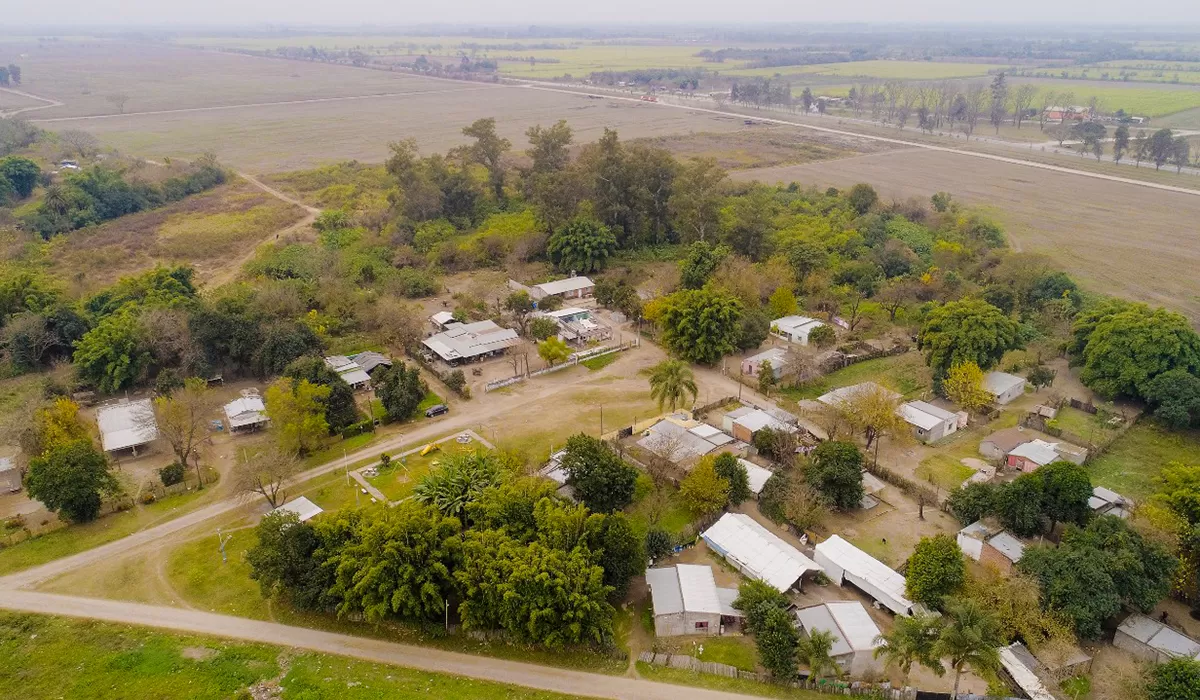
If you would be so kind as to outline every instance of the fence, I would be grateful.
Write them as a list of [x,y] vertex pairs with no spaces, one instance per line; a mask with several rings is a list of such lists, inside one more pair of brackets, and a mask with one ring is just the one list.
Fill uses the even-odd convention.
[[[846,696],[880,698],[888,700],[915,700],[918,692],[910,688],[892,688],[890,684],[874,684],[862,682],[822,681],[801,681],[788,684],[792,687],[827,694],[833,694]],[[767,682],[768,678],[763,674],[744,671],[730,665],[711,662],[704,662],[691,656],[685,655],[644,652],[638,656],[640,662],[701,673],[761,682]]]
[[551,366],[526,374],[491,381],[485,384],[484,391],[489,392],[524,381],[529,378],[557,372],[577,365],[582,361],[626,350],[637,346],[636,340],[630,340],[614,346],[602,346],[578,352],[571,355],[566,362],[558,365]]

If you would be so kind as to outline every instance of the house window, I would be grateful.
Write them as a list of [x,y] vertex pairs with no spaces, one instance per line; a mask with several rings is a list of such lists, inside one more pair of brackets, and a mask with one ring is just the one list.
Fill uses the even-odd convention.
[[699,621],[695,623],[695,630],[702,630],[707,631],[709,627],[709,621]]

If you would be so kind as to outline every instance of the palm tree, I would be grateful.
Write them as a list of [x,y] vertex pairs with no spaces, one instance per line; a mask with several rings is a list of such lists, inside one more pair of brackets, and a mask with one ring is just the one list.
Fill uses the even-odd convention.
[[938,658],[949,657],[951,666],[955,673],[952,698],[957,698],[961,674],[969,665],[975,672],[994,670],[999,666],[998,647],[1004,643],[997,620],[976,602],[968,599],[953,599],[945,606],[949,621],[943,628],[932,650]]
[[684,403],[686,396],[690,394],[692,401],[696,399],[698,392],[691,370],[680,360],[667,359],[651,368],[649,378],[649,382],[651,386],[651,397],[657,400],[660,411],[669,402],[672,412],[679,404]]
[[930,669],[939,677],[945,674],[945,667],[934,651],[941,629],[941,622],[937,616],[927,614],[910,617],[898,617],[891,633],[877,636],[875,640],[878,645],[874,651],[874,658],[886,658],[885,665],[898,667],[904,675],[904,684],[907,685],[912,666],[915,663]]
[[798,657],[809,666],[810,677],[818,680],[827,674],[837,676],[841,674],[841,670],[833,659],[831,654],[833,646],[838,639],[832,632],[825,630],[811,630],[807,637],[800,640],[797,649]]

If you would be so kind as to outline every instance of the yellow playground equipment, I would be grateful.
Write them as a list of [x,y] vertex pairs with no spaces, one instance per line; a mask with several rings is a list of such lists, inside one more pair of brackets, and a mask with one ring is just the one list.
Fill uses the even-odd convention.
[[425,456],[431,453],[440,449],[438,445],[434,443],[430,443],[425,446],[420,452],[420,456]]

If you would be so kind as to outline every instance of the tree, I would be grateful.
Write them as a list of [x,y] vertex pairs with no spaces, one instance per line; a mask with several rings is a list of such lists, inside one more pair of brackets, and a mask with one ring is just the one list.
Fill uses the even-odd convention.
[[905,573],[907,595],[915,602],[921,603],[933,609],[940,609],[947,597],[957,594],[966,583],[966,567],[962,552],[954,538],[941,534],[931,538],[922,537],[908,561]]
[[613,588],[614,599],[620,599],[624,597],[633,578],[644,573],[647,554],[644,543],[635,530],[628,516],[620,512],[605,516],[599,539],[601,548],[600,565],[604,571],[604,584]]
[[1178,136],[1173,140],[1170,155],[1170,162],[1177,167],[1177,173],[1181,172],[1182,168],[1189,164],[1190,148],[1190,144],[1186,136]]
[[94,520],[99,514],[103,496],[119,494],[120,485],[111,473],[105,455],[97,450],[88,438],[53,444],[46,453],[31,459],[26,480],[29,495],[68,520],[77,523]]
[[111,103],[117,109],[119,114],[124,114],[125,110],[125,106],[129,99],[128,95],[124,93],[114,93],[106,97],[107,101]]
[[946,672],[940,658],[935,654],[934,649],[940,635],[942,623],[939,617],[931,614],[918,614],[911,616],[897,616],[891,633],[878,635],[875,640],[878,645],[873,652],[875,658],[884,658],[886,666],[895,666],[900,669],[904,676],[904,685],[908,684],[909,676],[914,663],[929,669],[940,677]]
[[673,353],[687,361],[708,364],[714,364],[735,349],[743,313],[743,306],[737,298],[726,292],[707,288],[699,290],[684,290],[659,299],[654,307],[647,305],[647,317],[656,322],[662,330],[664,343]]
[[715,457],[714,466],[717,475],[729,484],[729,492],[728,501],[730,505],[737,506],[751,497],[747,469],[732,453],[723,452]]
[[546,128],[536,124],[525,131],[531,147],[525,152],[533,161],[531,172],[540,174],[560,172],[568,167],[570,160],[569,148],[573,140],[572,131],[565,120],[559,120],[553,126]]
[[1114,132],[1113,153],[1114,162],[1119,164],[1121,160],[1129,149],[1130,143],[1129,129],[1127,125],[1119,125]]
[[954,489],[949,495],[947,503],[954,516],[964,525],[968,525],[977,521],[986,516],[996,512],[997,488],[995,484],[975,482]]
[[264,451],[260,451],[234,465],[234,483],[239,491],[247,493],[256,493],[262,496],[273,509],[283,505],[287,499],[286,482],[300,471],[301,464],[294,451],[276,447]]
[[31,312],[21,312],[9,318],[2,332],[2,343],[14,368],[23,371],[33,371],[39,369],[48,353],[59,344],[59,339],[49,326],[45,317]]
[[99,141],[95,136],[88,132],[80,130],[65,130],[56,132],[61,141],[72,148],[78,158],[85,158],[96,152],[99,146]]
[[762,616],[762,620],[756,625],[754,633],[759,655],[759,661],[776,681],[790,681],[797,676],[797,655],[799,643],[799,636],[792,622],[792,617],[784,610],[774,607],[769,607]]
[[560,271],[574,271],[580,274],[587,274],[601,270],[606,264],[608,259],[616,250],[618,246],[616,237],[608,227],[594,220],[585,218],[577,218],[553,233],[547,243],[547,252],[551,260]]
[[994,617],[973,601],[966,599],[951,600],[946,607],[948,622],[944,625],[934,648],[934,653],[939,658],[949,657],[951,669],[956,673],[951,697],[957,698],[961,674],[968,666],[978,673],[994,672],[999,666],[998,648],[1002,643],[1002,634]]
[[539,356],[549,365],[552,366],[566,361],[572,354],[565,341],[558,337],[552,336],[538,343],[537,347]]
[[830,325],[822,324],[812,329],[809,334],[808,339],[809,343],[819,348],[826,348],[832,345],[836,340],[836,333]]
[[796,240],[787,244],[785,248],[786,258],[794,273],[797,281],[802,282],[811,274],[827,265],[829,256],[826,250],[815,242],[804,240]]
[[698,240],[689,245],[684,256],[680,261],[681,285],[687,289],[698,289],[702,288],[720,264],[731,252],[727,246],[721,245],[715,245],[702,240]]
[[505,299],[503,303],[503,307],[512,314],[520,332],[526,334],[530,314],[534,311],[535,305],[528,292],[524,290],[517,290],[510,293]]
[[1001,485],[996,492],[995,503],[996,512],[1004,526],[1019,536],[1031,537],[1043,531],[1043,502],[1044,486],[1042,480],[1035,474],[1022,474],[1011,482]]
[[798,641],[797,650],[797,655],[799,659],[808,665],[811,678],[819,681],[827,675],[840,676],[842,671],[832,657],[832,651],[834,644],[840,639],[828,630],[812,630],[803,638]]
[[[715,235],[719,225],[720,195],[727,175],[714,158],[697,158],[679,167],[673,185],[668,202],[668,208],[675,226],[681,233],[684,240],[706,242]],[[685,281],[685,286],[697,289],[700,285],[692,286]]]
[[809,112],[814,101],[814,98],[811,90],[809,87],[805,87],[802,92],[801,97],[801,104],[804,114]]
[[41,171],[37,163],[27,158],[15,156],[11,156],[0,159],[0,178],[8,181],[18,198],[25,198],[31,195],[41,175]]
[[496,122],[494,118],[481,118],[462,130],[463,135],[474,138],[476,142],[467,149],[471,160],[481,164],[487,169],[494,196],[499,202],[504,200],[504,177],[503,156],[511,147],[511,142],[507,139],[499,137],[496,132]]
[[1174,658],[1167,662],[1156,665],[1150,671],[1150,679],[1146,688],[1147,700],[1187,700],[1200,696],[1200,661],[1186,658]]
[[501,462],[495,455],[479,450],[471,452],[458,452],[442,458],[438,467],[424,476],[414,488],[414,499],[418,502],[432,507],[445,517],[454,518],[461,522],[465,521],[468,507],[479,498],[487,488],[499,485],[503,476]]
[[557,323],[553,318],[545,317],[538,317],[533,319],[529,326],[528,335],[536,341],[543,341],[557,335],[559,331],[559,327]]
[[991,108],[989,118],[997,134],[1006,117],[1009,98],[1009,89],[1004,71],[1000,72],[993,79],[990,87],[991,97],[990,104]]
[[1050,386],[1056,377],[1056,371],[1051,369],[1044,365],[1038,364],[1029,371],[1026,378],[1029,384],[1037,390]]
[[758,385],[759,391],[768,397],[772,389],[774,388],[778,381],[771,363],[769,360],[763,360],[759,366]]
[[330,430],[324,416],[324,403],[329,393],[328,387],[314,385],[304,379],[297,382],[287,379],[280,379],[271,385],[264,394],[266,411],[276,435],[279,448],[285,452],[306,454],[316,449]]
[[74,362],[81,381],[96,387],[100,392],[114,393],[131,385],[140,378],[150,362],[150,356],[145,345],[142,329],[134,312],[128,309],[106,316],[75,344]]
[[738,596],[731,605],[744,613],[745,630],[753,634],[758,634],[763,627],[767,613],[773,609],[786,611],[790,605],[788,598],[770,584],[756,579],[748,579],[741,582],[738,589]]
[[1013,93],[1012,101],[1014,109],[1013,113],[1015,125],[1020,129],[1025,118],[1029,115],[1030,107],[1038,90],[1038,86],[1031,83],[1025,83],[1016,87]]
[[968,361],[951,367],[942,383],[942,390],[949,399],[969,412],[976,412],[990,405],[993,397],[983,388],[983,372],[975,362]]
[[805,470],[805,479],[814,488],[826,496],[836,508],[847,510],[860,507],[864,494],[862,479],[863,457],[857,446],[852,443],[837,441],[826,441],[817,446],[812,453],[810,463]]
[[716,513],[728,505],[730,487],[729,483],[718,475],[715,469],[714,458],[705,457],[700,459],[680,484],[680,494],[691,511],[702,517]]
[[743,314],[738,325],[736,344],[738,350],[748,350],[757,348],[768,338],[770,331],[770,320],[760,309],[751,309]]
[[996,618],[1004,637],[1004,644],[1018,639],[1036,653],[1055,649],[1065,643],[1073,645],[1075,638],[1069,622],[1058,612],[1045,609],[1041,602],[1041,591],[1037,579],[1019,571],[1003,572],[994,567],[986,566],[980,568],[969,577],[963,597],[973,600]]
[[568,475],[568,483],[574,488],[577,498],[592,511],[599,513],[611,513],[624,507],[632,501],[638,471],[626,463],[605,443],[598,439],[580,433],[568,439],[562,463],[563,469]]
[[1019,348],[1022,344],[1019,325],[994,306],[979,299],[966,299],[948,303],[929,312],[918,336],[918,343],[937,379],[944,379],[952,366],[972,362],[985,371],[996,365],[1007,351]]
[[772,294],[768,302],[768,308],[771,318],[775,319],[791,315],[798,314],[799,307],[795,296],[790,287],[781,284]]
[[650,560],[657,561],[669,556],[673,552],[674,546],[671,535],[660,527],[652,527],[647,531],[645,542],[645,547],[646,553]]
[[1094,491],[1087,471],[1083,466],[1060,460],[1044,466],[1033,473],[1042,480],[1042,513],[1049,521],[1049,531],[1053,531],[1056,524],[1060,522],[1081,526],[1085,525],[1091,512],[1088,502]]
[[1154,410],[1154,416],[1165,425],[1175,429],[1182,429],[1200,423],[1200,377],[1181,369],[1174,369],[1161,374],[1147,382],[1144,393],[1147,401]]
[[895,437],[908,435],[909,427],[899,410],[900,399],[899,395],[879,385],[870,384],[839,400],[834,408],[840,418],[849,428],[852,433],[861,433],[865,436],[867,450],[885,435]]
[[698,389],[692,372],[686,364],[678,360],[668,359],[659,363],[650,369],[649,380],[651,388],[651,398],[657,401],[660,412],[668,403],[672,412],[680,405],[685,405],[689,399],[694,402],[698,394]]
[[853,186],[847,194],[847,200],[853,210],[860,215],[864,215],[875,205],[878,200],[878,195],[871,185],[864,183],[860,183]]
[[1019,569],[1037,579],[1041,588],[1043,605],[1062,614],[1071,622],[1076,633],[1085,638],[1095,638],[1101,634],[1103,622],[1119,612],[1121,608],[1121,600],[1111,576],[1107,571],[1105,558],[1088,551],[1069,549],[1061,551],[1047,547],[1031,547],[1026,549],[1018,565]]
[[296,513],[282,511],[267,514],[256,527],[257,542],[246,554],[246,561],[250,566],[250,577],[258,582],[264,599],[286,595],[290,603],[303,610],[317,610],[325,607],[326,590],[333,584],[333,571],[323,565],[326,558],[322,548],[323,543],[312,523],[300,523]]
[[31,457],[44,456],[57,447],[78,440],[90,438],[88,432],[79,419],[79,405],[66,397],[59,397],[48,405],[36,409],[28,426],[19,433],[20,448]]
[[284,371],[284,376],[296,381],[305,380],[315,385],[328,387],[329,395],[324,404],[324,415],[330,431],[338,432],[359,420],[359,413],[353,390],[347,382],[320,357],[312,355],[306,355],[290,363]]
[[[1150,310],[1146,305],[1134,304],[1122,310],[1098,317],[1081,315],[1074,326],[1076,359],[1081,361],[1080,379],[1085,385],[1104,396],[1111,397],[1125,396],[1141,397],[1150,380],[1162,373],[1175,369],[1181,369],[1194,373],[1200,370],[1200,339],[1183,316],[1163,309]],[[1086,338],[1080,352],[1079,347],[1081,338]]]
[[154,402],[158,431],[168,441],[179,463],[186,466],[190,457],[196,470],[198,488],[202,488],[203,481],[201,477],[198,453],[195,448],[206,437],[211,414],[219,404],[218,399],[208,387],[207,382],[200,378],[190,378],[184,382],[183,387],[170,395],[157,397]]
[[314,355],[320,353],[322,346],[321,341],[309,326],[300,322],[280,322],[269,325],[265,328],[258,346],[253,353],[253,362],[257,373],[261,378],[283,373],[292,362],[305,355]]
[[375,393],[391,420],[407,420],[413,416],[424,397],[429,393],[428,386],[421,377],[419,369],[415,366],[409,367],[401,362],[395,362],[391,367],[382,369],[376,376]]

